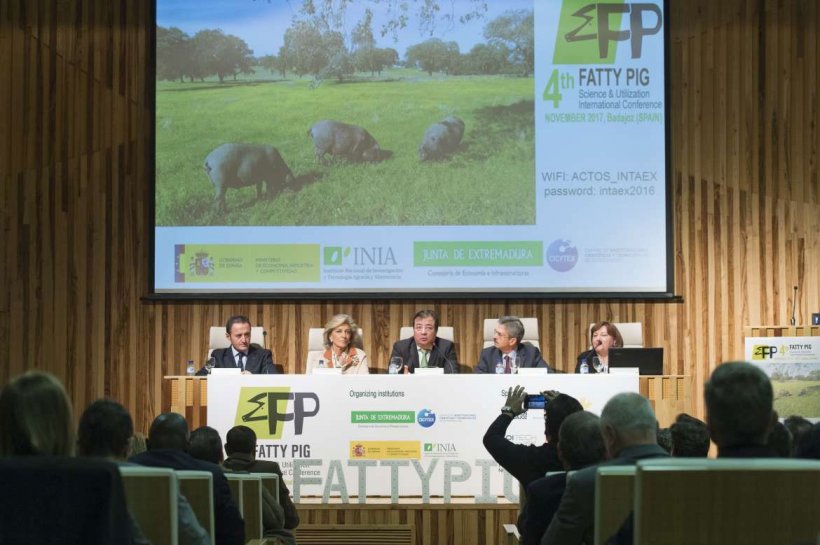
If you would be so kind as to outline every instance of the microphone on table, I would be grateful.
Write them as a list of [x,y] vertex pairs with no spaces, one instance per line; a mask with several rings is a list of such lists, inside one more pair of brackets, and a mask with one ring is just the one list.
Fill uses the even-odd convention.
[[798,289],[798,286],[794,286],[793,289],[793,303],[792,314],[790,322],[791,326],[795,326],[796,324],[796,301]]
[[431,355],[433,350],[438,350],[439,353],[445,361],[445,373],[449,366],[451,372],[457,367],[457,363],[454,363],[449,360],[443,352],[434,341],[433,344],[433,349],[431,349]]

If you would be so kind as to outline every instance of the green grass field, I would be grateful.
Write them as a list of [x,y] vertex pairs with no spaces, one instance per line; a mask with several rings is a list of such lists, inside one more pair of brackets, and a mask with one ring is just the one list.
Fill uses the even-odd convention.
[[820,381],[814,380],[772,380],[774,391],[774,408],[782,419],[791,415],[799,415],[807,417],[820,417]]
[[[430,77],[415,71],[401,70],[383,74],[383,80],[339,84],[326,81],[315,87],[310,78],[256,80],[195,83],[157,82],[156,223],[161,226],[194,225],[377,225],[530,224],[534,222],[534,170],[533,79],[510,77]],[[275,145],[297,178],[296,187],[269,200],[258,200],[254,186],[227,190],[227,214],[217,213],[213,204],[214,191],[202,165],[207,154],[225,141]],[[329,166],[315,163],[312,141],[306,134],[311,124],[322,119],[332,119],[364,126],[393,157],[377,164],[352,164],[339,159]],[[420,163],[417,151],[426,127],[450,115],[462,117],[466,127],[461,151],[449,160]]]

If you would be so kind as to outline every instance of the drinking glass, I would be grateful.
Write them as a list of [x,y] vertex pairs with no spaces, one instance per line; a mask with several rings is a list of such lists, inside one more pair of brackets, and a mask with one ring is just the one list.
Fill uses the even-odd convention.
[[216,365],[216,361],[214,357],[210,357],[205,363],[205,367],[207,374],[210,374],[212,369]]
[[517,374],[519,367],[519,359],[517,353],[515,357],[515,358],[511,359],[511,374]]

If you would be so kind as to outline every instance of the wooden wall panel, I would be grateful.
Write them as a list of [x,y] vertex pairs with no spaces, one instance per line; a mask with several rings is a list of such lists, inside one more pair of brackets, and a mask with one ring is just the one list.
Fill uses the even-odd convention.
[[[222,323],[230,314],[243,313],[268,330],[267,343],[290,373],[303,370],[307,328],[322,325],[333,312],[351,312],[366,331],[365,347],[376,367],[382,367],[399,330],[420,307],[437,308],[445,325],[454,325],[460,360],[472,364],[478,359],[482,318],[508,314],[539,317],[545,358],[561,369],[572,370],[576,354],[584,348],[587,324],[599,319],[643,322],[647,344],[665,347],[667,373],[692,375],[696,385],[703,382],[717,362],[741,357],[743,326],[788,323],[793,302],[792,286],[798,285],[797,323],[806,323],[820,307],[820,184],[818,180],[818,57],[820,9],[813,0],[672,0],[669,16],[672,136],[675,291],[683,302],[604,300],[550,301],[514,299],[144,302],[150,270],[150,116],[147,92],[152,3],[121,0],[0,1],[0,8],[0,298],[0,383],[28,368],[48,369],[64,380],[78,409],[103,394],[120,400],[133,412],[138,428],[145,430],[160,406],[160,377],[183,372],[186,359],[203,360],[208,326]],[[697,412],[702,415],[702,398],[696,397]]]

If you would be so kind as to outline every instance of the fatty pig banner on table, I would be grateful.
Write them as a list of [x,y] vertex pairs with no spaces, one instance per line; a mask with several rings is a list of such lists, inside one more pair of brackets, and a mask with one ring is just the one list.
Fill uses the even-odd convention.
[[[499,495],[517,501],[518,483],[495,462],[483,446],[482,437],[506,401],[507,389],[522,383],[530,394],[553,389],[576,397],[586,409],[599,414],[607,400],[619,392],[639,390],[636,376],[610,376],[552,375],[536,376],[492,375],[384,376],[269,375],[211,377],[208,384],[208,423],[224,437],[232,426],[245,425],[254,429],[258,438],[257,458],[278,461],[294,496],[340,497],[343,502],[356,495],[361,503],[369,496],[422,496],[425,501],[431,496],[472,496],[483,502],[494,502]],[[506,437],[515,443],[540,445],[544,442],[544,410],[530,410],[510,424]]]

